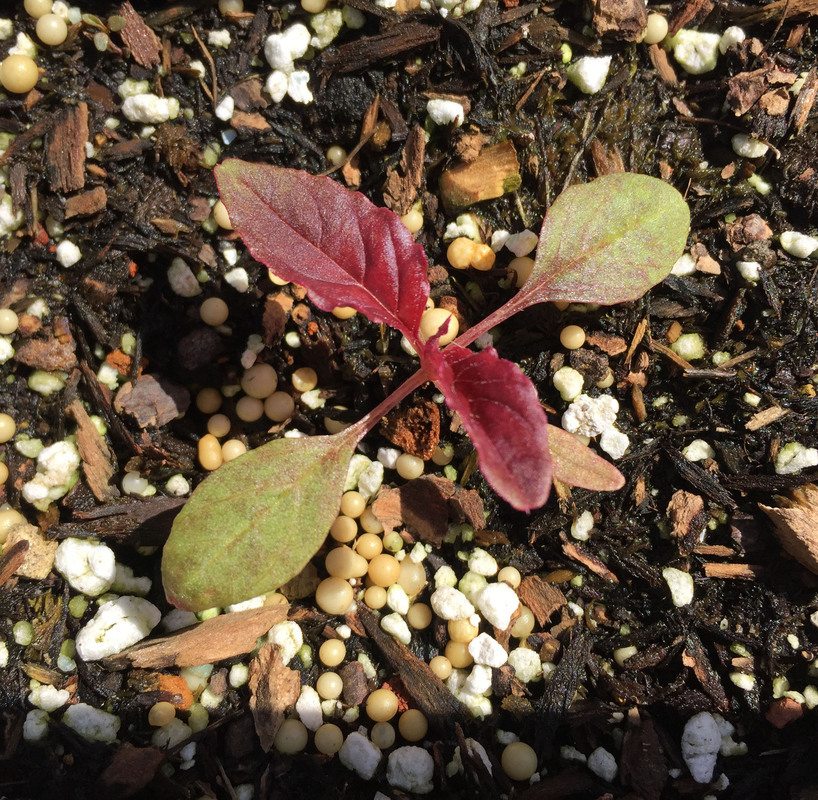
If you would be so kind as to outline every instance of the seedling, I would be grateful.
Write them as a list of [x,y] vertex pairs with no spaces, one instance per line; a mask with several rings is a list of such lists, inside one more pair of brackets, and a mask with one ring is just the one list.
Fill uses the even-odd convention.
[[516,509],[528,511],[546,503],[553,478],[575,486],[601,491],[619,489],[625,481],[617,469],[561,429],[548,424],[532,383],[516,365],[501,358],[492,347],[476,353],[467,348],[475,339],[519,311],[545,300],[610,304],[636,299],[666,277],[685,245],[689,222],[688,208],[677,191],[658,179],[635,174],[614,174],[566,190],[555,201],[544,220],[533,270],[518,293],[499,309],[441,349],[438,341],[447,331],[446,322],[426,341],[419,331],[429,292],[426,255],[397,216],[331,180],[303,172],[229,159],[215,169],[217,183],[231,222],[255,258],[279,277],[305,286],[313,303],[324,311],[347,306],[400,331],[419,354],[420,369],[359,422],[335,435],[275,440],[225,465],[204,480],[177,517],[163,555],[163,579],[168,599],[179,607],[196,610],[225,605],[271,591],[298,573],[320,547],[338,512],[349,463],[358,443],[391,409],[423,383],[434,381],[452,410],[458,412],[478,454],[481,471],[491,486]]

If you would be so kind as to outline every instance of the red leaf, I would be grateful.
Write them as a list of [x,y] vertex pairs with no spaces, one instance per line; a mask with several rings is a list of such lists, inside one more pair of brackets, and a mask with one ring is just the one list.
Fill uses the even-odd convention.
[[435,381],[444,394],[449,407],[460,414],[465,428],[478,452],[481,470],[489,483],[506,501],[519,510],[526,511],[542,506],[550,493],[552,468],[548,443],[547,418],[539,403],[534,385],[515,364],[499,357],[492,347],[477,354],[453,343],[440,352],[436,336],[424,347],[423,358],[426,367],[433,372]]
[[596,491],[614,491],[622,488],[625,482],[623,475],[615,466],[595,453],[589,448],[581,443],[575,436],[556,426],[549,425],[549,444],[553,465],[553,474],[555,478],[569,485]]
[[312,176],[305,172],[229,159],[214,169],[217,183],[232,224],[255,258],[280,277],[305,286],[312,301],[324,311],[339,306],[351,306],[372,320],[399,329],[416,346],[420,319],[429,293],[426,255],[396,215],[387,209],[375,207],[365,196],[347,190],[329,178]]

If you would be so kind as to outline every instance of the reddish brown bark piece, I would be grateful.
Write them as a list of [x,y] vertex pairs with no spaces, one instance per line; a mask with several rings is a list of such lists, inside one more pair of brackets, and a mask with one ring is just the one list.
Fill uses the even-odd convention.
[[287,618],[287,606],[265,606],[260,608],[220,615],[186,630],[161,638],[141,643],[104,661],[107,668],[118,669],[127,665],[148,669],[158,669],[174,666],[192,666],[219,661],[248,653],[254,649],[258,637],[267,633],[276,623]]
[[142,375],[133,383],[126,383],[117,393],[114,400],[114,407],[117,413],[127,413],[135,418],[140,427],[160,427],[174,420],[186,411],[190,403],[190,397],[188,391],[162,377],[158,378],[152,375]]
[[624,338],[619,336],[612,335],[601,332],[593,332],[586,336],[586,343],[598,348],[609,356],[615,356],[625,352],[628,346]]
[[139,14],[132,6],[130,2],[125,2],[120,6],[119,13],[127,22],[120,32],[121,37],[126,46],[130,49],[134,59],[140,65],[148,68],[159,65],[161,58],[161,45],[158,38],[152,29],[147,25]]
[[595,574],[604,579],[615,583],[619,582],[617,577],[599,558],[592,554],[587,552],[585,549],[561,536],[562,542],[562,549],[565,555],[573,560],[578,561]]
[[363,703],[370,692],[369,686],[364,671],[363,665],[357,661],[349,661],[339,670],[339,674],[343,682],[343,693],[342,695],[344,703],[351,706],[360,705]]
[[234,99],[235,105],[240,111],[250,112],[265,108],[270,105],[270,101],[263,93],[263,86],[260,79],[254,78],[236,84],[229,89],[230,96]]
[[737,563],[719,563],[709,562],[702,565],[704,570],[705,576],[711,578],[755,580],[763,571],[763,567],[756,565]]
[[730,245],[734,251],[741,250],[749,244],[758,241],[765,241],[772,238],[772,230],[765,220],[758,214],[750,214],[744,217],[739,217],[735,222],[729,223],[725,226],[725,235]]
[[783,697],[772,701],[765,715],[765,719],[777,729],[782,729],[791,723],[801,718],[804,712],[803,705],[791,698]]
[[796,135],[800,132],[808,117],[814,105],[818,91],[818,68],[812,67],[808,73],[801,90],[796,99],[791,115],[790,122]]
[[726,98],[727,103],[733,110],[736,116],[741,116],[752,108],[768,88],[768,75],[771,69],[771,64],[753,71],[739,73],[728,80],[729,89]]
[[47,137],[46,170],[52,191],[66,193],[84,188],[85,178],[86,143],[89,139],[88,108],[86,103],[80,102],[75,106],[64,109],[57,115],[53,126]]
[[384,202],[391,210],[400,215],[406,214],[415,202],[422,183],[425,148],[425,136],[422,126],[414,126],[410,131],[403,149],[399,165],[388,168],[384,191]]
[[438,27],[417,23],[408,22],[396,25],[385,33],[359,39],[339,46],[336,51],[323,57],[324,64],[332,71],[341,73],[354,72],[367,69],[371,65],[407,52],[417,47],[434,43],[440,38],[440,31]]
[[522,603],[532,611],[540,627],[544,626],[554,612],[565,605],[567,601],[564,595],[557,587],[547,583],[538,576],[529,576],[523,579],[517,590],[518,595]]
[[21,566],[24,562],[31,543],[27,540],[22,539],[10,545],[5,545],[0,560],[0,587],[6,584],[12,576]]
[[592,5],[593,13],[593,25],[596,32],[599,36],[609,35],[614,38],[629,41],[638,41],[643,36],[647,23],[647,15],[644,2],[640,0],[594,0]]
[[621,778],[624,785],[632,788],[637,795],[645,800],[659,800],[668,778],[668,769],[659,737],[652,721],[649,717],[640,715],[636,709],[632,709],[628,716],[629,727],[624,740],[620,760]]
[[380,628],[379,620],[374,613],[363,604],[359,604],[356,614],[362,623],[369,637],[373,640],[417,707],[424,713],[431,727],[438,730],[450,730],[457,723],[464,723],[470,716],[464,705],[457,700],[434,673],[426,662],[418,658],[406,647]]
[[86,192],[81,193],[68,198],[65,203],[65,219],[69,219],[77,216],[89,216],[105,209],[107,202],[107,194],[105,188],[100,186]]
[[267,346],[271,346],[279,341],[283,335],[290,310],[293,306],[293,298],[284,292],[280,292],[275,295],[268,295],[265,302],[262,320],[262,325],[264,333],[264,341]]
[[685,554],[692,552],[704,527],[705,519],[704,502],[700,496],[679,489],[673,495],[667,507],[667,513],[672,525],[670,536],[676,540],[680,553]]
[[251,112],[235,111],[230,120],[230,126],[237,130],[260,131],[268,130],[271,127],[264,117],[258,112]]
[[483,200],[492,199],[517,190],[521,184],[520,165],[512,142],[504,142],[499,144],[483,148],[479,156],[469,163],[455,166],[447,170],[441,175],[439,184],[441,198],[448,211],[465,208]]
[[267,642],[250,663],[249,670],[250,706],[261,747],[266,753],[271,749],[276,735],[285,718],[286,711],[294,705],[300,694],[300,672],[291,669],[282,662],[280,646]]
[[104,796],[123,798],[130,797],[144,788],[152,781],[165,758],[163,752],[155,747],[138,748],[129,743],[125,742],[115,750],[112,761],[99,777],[98,783],[104,790]]
[[119,492],[115,486],[111,485],[111,480],[117,469],[117,463],[115,455],[108,446],[91,420],[80,400],[75,398],[66,409],[66,413],[77,422],[77,445],[82,461],[82,469],[89,487],[97,499],[102,502],[108,502],[119,496]]
[[14,359],[18,362],[35,369],[40,369],[48,371],[69,371],[77,365],[73,342],[61,342],[55,339],[44,340],[38,339],[31,339],[20,345],[15,352]]
[[426,460],[430,459],[440,440],[440,413],[438,405],[431,401],[421,399],[391,412],[380,424],[380,431],[391,443],[405,452]]
[[787,496],[775,496],[778,507],[769,507],[759,503],[759,508],[769,517],[774,526],[775,533],[785,550],[802,565],[814,573],[818,574],[818,486],[810,483],[796,489]]

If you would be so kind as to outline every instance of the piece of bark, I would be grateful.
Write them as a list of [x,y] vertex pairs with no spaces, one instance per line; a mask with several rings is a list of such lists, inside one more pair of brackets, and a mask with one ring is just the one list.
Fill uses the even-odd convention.
[[648,55],[654,67],[657,71],[664,82],[671,86],[676,86],[678,83],[678,78],[674,69],[670,62],[667,52],[657,44],[651,44],[648,48]]
[[633,708],[628,713],[628,728],[623,743],[620,759],[621,779],[623,784],[630,787],[643,800],[659,800],[668,778],[668,768],[661,743],[652,720],[645,713]]
[[117,458],[91,420],[80,400],[76,397],[66,409],[66,413],[77,423],[77,445],[82,461],[82,469],[89,487],[98,501],[108,502],[119,495],[119,490],[110,483],[117,469]]
[[544,627],[553,613],[567,603],[565,596],[556,586],[546,582],[539,576],[529,576],[523,579],[517,590],[518,595],[522,603],[532,611],[540,627]]
[[30,339],[19,346],[14,355],[14,360],[31,368],[49,371],[60,371],[67,372],[73,369],[77,364],[73,342],[61,342],[53,338],[48,340],[38,339]]
[[287,710],[295,705],[300,693],[300,672],[290,668],[283,663],[280,646],[267,642],[249,664],[250,708],[261,747],[266,752],[270,751],[277,733],[285,719]]
[[609,35],[613,38],[632,42],[639,41],[644,34],[647,24],[647,14],[643,0],[593,0],[592,7],[593,15],[592,22],[594,29],[598,36]]
[[159,768],[165,760],[165,755],[158,747],[136,747],[127,741],[115,749],[111,762],[98,778],[98,788],[102,790],[100,796],[128,798],[145,788],[154,778]]
[[790,492],[788,496],[776,496],[777,508],[759,504],[759,508],[766,514],[773,523],[775,533],[785,550],[802,565],[814,573],[818,574],[818,486],[808,483]]
[[561,535],[563,553],[569,558],[582,564],[592,572],[605,580],[615,583],[619,582],[618,577],[596,556],[588,552],[584,548],[577,544],[568,540],[564,535]]
[[385,204],[394,212],[401,216],[407,213],[415,202],[422,184],[425,148],[425,135],[422,127],[416,125],[411,129],[403,148],[399,164],[388,167],[383,196]]
[[259,112],[251,112],[235,111],[230,120],[231,127],[238,131],[244,130],[254,132],[269,130],[270,126],[266,119]]
[[427,461],[431,458],[439,442],[440,436],[440,412],[437,404],[429,400],[420,399],[392,411],[380,422],[380,431],[391,443],[405,452]]
[[363,666],[358,660],[346,662],[339,670],[339,674],[343,682],[343,688],[342,697],[345,704],[351,706],[361,706],[370,692],[370,690]]
[[771,116],[782,116],[786,114],[789,107],[790,94],[785,88],[779,88],[764,93],[758,101],[759,108]]
[[104,187],[98,186],[91,190],[74,195],[66,199],[65,206],[65,219],[69,219],[77,216],[89,216],[104,210],[107,204],[107,194]]
[[743,23],[766,22],[773,20],[777,21],[785,17],[789,21],[802,14],[812,16],[818,15],[818,0],[775,0],[758,9],[752,6],[736,9],[734,14],[740,18]]
[[702,564],[706,577],[712,578],[731,579],[739,579],[754,580],[763,573],[764,569],[762,566],[739,563],[721,563],[709,562]]
[[390,667],[400,680],[416,706],[425,714],[431,728],[439,732],[450,732],[455,724],[464,724],[472,717],[464,705],[456,699],[441,680],[434,673],[426,662],[418,658],[406,647],[380,628],[379,620],[374,613],[363,604],[359,604],[356,614],[361,621],[367,633],[380,650]]
[[142,375],[134,382],[128,382],[121,387],[115,396],[113,405],[117,413],[126,413],[134,417],[141,428],[160,427],[176,419],[186,411],[190,404],[190,396],[188,390],[160,376]]
[[741,116],[752,108],[769,87],[767,77],[772,68],[771,64],[752,71],[737,73],[728,80],[728,91],[726,97],[726,102],[733,109],[735,116]]
[[772,406],[755,413],[745,424],[745,429],[751,431],[756,431],[789,414],[791,409],[776,406]]
[[765,719],[774,727],[778,729],[782,729],[792,722],[796,721],[802,717],[804,712],[804,705],[791,697],[782,697],[772,701],[765,715]]
[[676,541],[680,554],[687,555],[693,551],[705,526],[706,518],[703,499],[698,495],[681,490],[677,490],[671,498],[666,510],[672,525],[670,535]]
[[28,540],[20,540],[10,545],[4,544],[0,558],[0,587],[4,586],[11,578],[23,563],[25,559],[29,546]]
[[[397,56],[405,54],[419,46],[436,44],[440,36],[440,27],[409,22],[396,25],[385,33],[359,39],[340,45],[334,53],[324,53],[323,64],[331,71],[340,73],[355,72],[368,69],[372,65]],[[367,12],[374,7],[367,4]]]
[[441,198],[446,209],[450,212],[467,207],[484,200],[497,198],[507,193],[515,191],[521,186],[520,166],[513,144],[509,141],[483,148],[479,156],[472,162],[454,166],[442,173],[439,184]]
[[287,618],[287,606],[265,606],[260,608],[225,614],[207,620],[189,629],[177,632],[167,636],[138,644],[105,660],[106,669],[119,669],[129,666],[147,669],[159,669],[173,666],[184,667],[220,661],[251,652],[255,648],[257,639],[268,632],[277,623]]
[[52,190],[56,193],[65,193],[82,189],[85,182],[86,143],[89,139],[88,108],[86,102],[80,102],[76,106],[63,109],[56,116],[53,126],[47,135],[46,162],[46,171]]
[[234,99],[235,107],[241,111],[249,112],[256,111],[269,107],[270,101],[268,97],[264,95],[262,81],[256,77],[233,85],[229,90],[230,96]]
[[790,123],[797,136],[806,122],[813,107],[818,93],[818,69],[814,65],[809,71],[794,104],[790,119]]
[[120,6],[119,13],[126,21],[125,26],[120,30],[120,35],[124,43],[130,50],[135,61],[142,66],[149,68],[159,65],[161,58],[161,45],[154,31],[147,25],[139,14],[133,7],[130,2],[125,2]]
[[46,580],[53,567],[58,541],[47,539],[37,527],[26,522],[21,522],[10,528],[5,542],[3,546],[3,554],[9,554],[20,551],[20,543],[25,543],[26,547],[23,559],[14,570],[15,574],[32,580]]

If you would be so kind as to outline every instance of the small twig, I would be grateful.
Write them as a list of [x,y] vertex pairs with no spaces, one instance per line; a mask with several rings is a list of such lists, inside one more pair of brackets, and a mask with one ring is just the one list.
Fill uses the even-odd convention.
[[209,90],[201,77],[200,82],[204,91],[209,97],[215,108],[218,101],[218,88],[216,68],[212,56],[196,30],[195,26],[191,26],[191,30],[193,35],[209,65],[213,90]]

